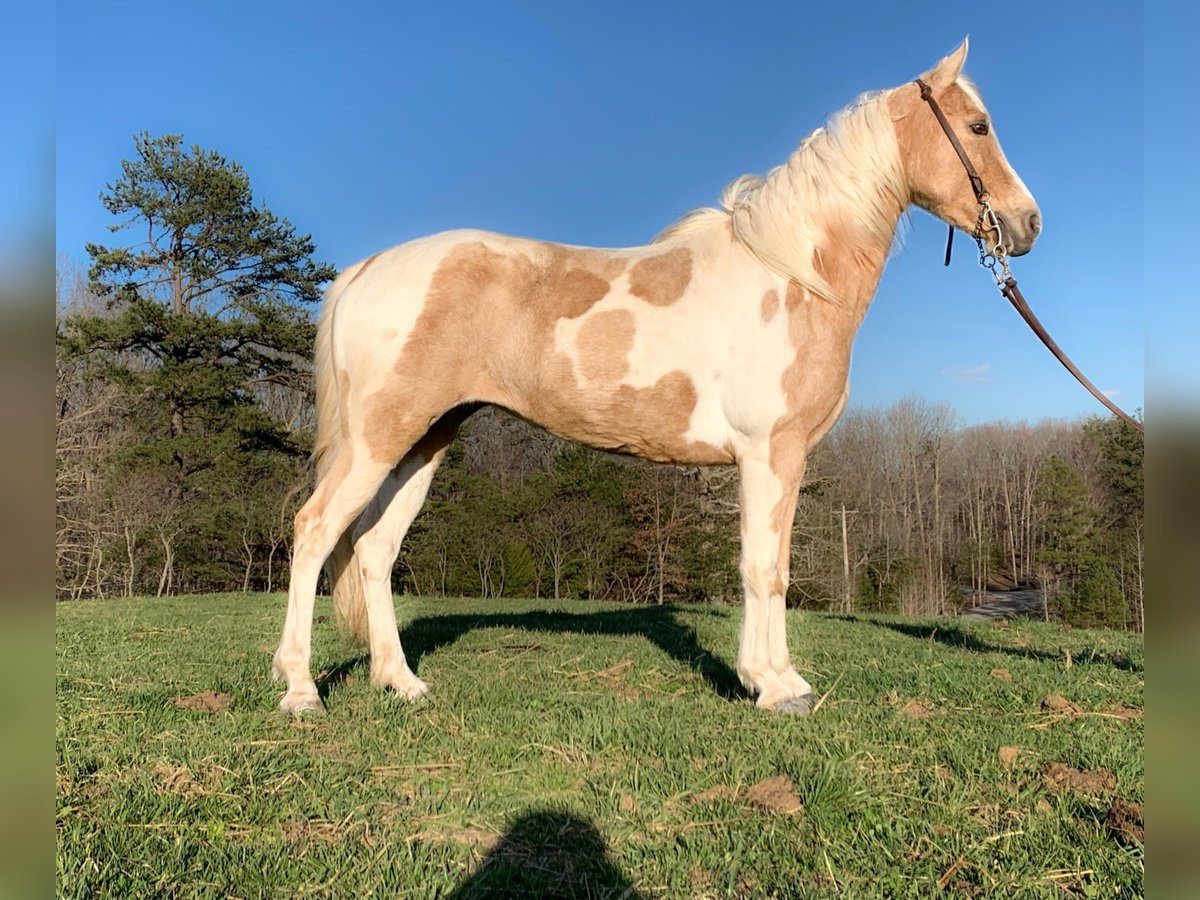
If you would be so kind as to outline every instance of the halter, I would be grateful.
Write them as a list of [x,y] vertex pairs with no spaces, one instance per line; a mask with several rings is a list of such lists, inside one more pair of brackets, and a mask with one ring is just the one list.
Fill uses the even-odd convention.
[[[1007,255],[1008,251],[999,218],[991,207],[989,194],[985,188],[981,177],[973,165],[936,100],[929,85],[918,77],[915,82],[919,88],[921,99],[927,102],[965,169],[980,209],[973,234],[978,248],[980,265],[988,269],[1002,294],[1013,306],[1035,333],[1065,367],[1092,395],[1117,416],[1144,434],[1144,426],[1122,410],[1092,384],[1058,346],[1034,314],[1022,294],[1010,270]],[[950,224],[944,261],[945,267],[950,264],[954,227]],[[994,248],[989,253],[983,239],[984,232],[995,232]]]

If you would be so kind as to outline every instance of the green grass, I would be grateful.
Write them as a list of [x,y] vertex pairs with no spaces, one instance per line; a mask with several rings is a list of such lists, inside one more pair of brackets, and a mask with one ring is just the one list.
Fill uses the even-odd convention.
[[[408,659],[433,690],[432,700],[414,705],[369,688],[365,659],[337,636],[327,601],[319,601],[313,664],[324,671],[328,717],[291,721],[276,710],[279,689],[267,677],[285,603],[278,596],[224,595],[61,605],[57,608],[57,887],[62,896],[735,897],[992,895],[997,896],[1130,896],[1142,893],[1143,847],[1112,838],[1104,818],[1114,798],[1142,803],[1144,721],[1122,710],[1144,705],[1144,649],[1138,636],[1053,627],[788,613],[796,666],[826,700],[814,716],[797,719],[763,713],[741,694],[734,673],[739,610],[703,607],[644,608],[581,602],[397,600],[397,611]],[[1042,774],[1049,763],[1112,773],[1115,783],[1053,791]],[[215,713],[179,708],[174,699],[209,690],[230,694],[229,708]],[[1049,693],[1066,696],[1085,714],[1049,713],[1039,703]],[[779,797],[756,801],[755,784],[786,775]],[[1001,746],[1021,749],[1009,766],[997,757]]]

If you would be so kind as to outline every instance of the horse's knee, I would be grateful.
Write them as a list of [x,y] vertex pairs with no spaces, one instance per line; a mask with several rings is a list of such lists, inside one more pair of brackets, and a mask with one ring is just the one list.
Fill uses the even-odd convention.
[[355,548],[355,554],[363,580],[367,582],[385,581],[390,579],[394,561],[393,555],[384,547],[377,542],[366,539],[359,541]]
[[762,559],[744,559],[741,564],[740,571],[744,584],[758,597],[764,598],[781,592],[782,584],[775,559]]

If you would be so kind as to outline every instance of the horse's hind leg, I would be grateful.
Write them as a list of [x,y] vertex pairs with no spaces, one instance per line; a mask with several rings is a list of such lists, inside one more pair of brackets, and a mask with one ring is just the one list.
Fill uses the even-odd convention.
[[739,458],[741,482],[741,526],[742,548],[741,569],[745,599],[737,671],[745,687],[757,695],[757,706],[785,712],[805,714],[812,708],[811,686],[792,667],[786,639],[785,599],[789,568],[790,535],[804,464],[803,454],[771,453],[767,447],[760,447]]
[[287,680],[287,691],[279,703],[283,710],[296,714],[307,711],[320,713],[324,708],[310,671],[312,622],[317,580],[322,567],[338,539],[367,505],[392,467],[390,463],[375,462],[367,453],[352,453],[350,445],[343,445],[327,474],[295,517],[295,534],[288,604],[283,634],[274,658],[274,674]]
[[433,476],[462,421],[473,412],[473,407],[453,410],[442,417],[389,475],[356,527],[355,550],[367,608],[372,685],[415,700],[427,693],[428,686],[413,673],[408,665],[399,639],[391,589],[391,573],[406,533],[425,501]]

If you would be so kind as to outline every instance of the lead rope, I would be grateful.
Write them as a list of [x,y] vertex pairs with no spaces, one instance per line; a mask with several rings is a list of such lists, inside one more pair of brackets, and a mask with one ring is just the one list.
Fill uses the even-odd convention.
[[[916,79],[921,98],[928,103],[966,170],[980,208],[973,236],[978,248],[980,265],[989,271],[1000,291],[1044,344],[1067,370],[1102,404],[1121,419],[1143,434],[1145,426],[1121,409],[1091,383],[1051,337],[1033,312],[1020,290],[1008,264],[1007,251],[999,219],[990,205],[990,196],[984,188],[981,179],[934,98],[930,87],[921,79]],[[945,267],[950,264],[954,230],[952,224],[949,229],[944,261]],[[983,236],[987,232],[994,232],[996,236],[995,245],[991,252],[987,251]]]

